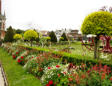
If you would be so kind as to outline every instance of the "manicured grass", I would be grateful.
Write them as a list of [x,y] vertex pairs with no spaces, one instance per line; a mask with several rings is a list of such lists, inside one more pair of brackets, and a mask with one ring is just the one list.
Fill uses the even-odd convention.
[[[60,50],[68,47],[69,45],[70,47],[75,48],[70,50],[71,54],[78,55],[85,56],[93,58],[94,56],[94,52],[88,49],[84,46],[82,46],[81,42],[73,42],[75,43],[71,43],[70,45],[67,44],[63,45],[50,45],[52,46],[48,48],[50,49],[54,49],[52,50],[56,49]],[[49,47],[44,47],[47,48]]]
[[0,61],[1,61],[3,66],[8,80],[9,86],[42,86],[40,82],[41,81],[37,79],[37,78],[30,74],[26,73],[22,66],[21,66],[18,64],[17,64],[16,60],[13,60],[10,54],[9,56],[8,53],[4,50],[1,48],[0,49]]

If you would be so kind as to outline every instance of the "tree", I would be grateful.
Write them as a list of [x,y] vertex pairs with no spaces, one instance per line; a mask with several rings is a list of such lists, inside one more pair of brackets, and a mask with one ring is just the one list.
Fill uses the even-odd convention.
[[68,40],[65,33],[63,33],[61,37],[63,38],[61,39],[59,40],[61,41],[68,41]]
[[57,42],[57,38],[54,32],[52,30],[49,34],[50,39],[51,37],[51,42]]
[[18,34],[15,34],[13,38],[16,40],[22,39],[22,35]]
[[36,31],[32,30],[27,30],[24,34],[24,38],[25,40],[29,40],[31,42],[31,46],[32,46],[32,42],[37,39],[35,38],[38,38],[38,35]]
[[15,34],[20,34],[24,33],[24,30],[18,29],[14,31],[17,33]]
[[95,39],[94,40],[95,44],[94,53],[94,58],[98,58],[98,48],[99,36],[102,35],[108,35],[108,36],[112,34],[112,14],[108,12],[102,11],[98,11],[100,12],[96,12],[92,13],[85,18],[82,25],[81,30],[83,34],[88,35],[86,34],[91,34],[96,35]]
[[7,29],[4,40],[6,42],[13,42],[14,38],[13,40],[14,32],[11,26]]

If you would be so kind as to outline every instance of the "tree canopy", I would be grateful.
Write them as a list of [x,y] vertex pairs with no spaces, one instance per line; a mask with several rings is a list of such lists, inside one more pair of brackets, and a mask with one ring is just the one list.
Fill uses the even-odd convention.
[[32,42],[36,40],[38,37],[38,35],[36,31],[32,30],[27,30],[24,34],[24,39],[27,40],[31,41],[31,45],[32,47]]
[[13,39],[14,33],[14,31],[11,26],[7,29],[4,40],[6,42],[11,42],[15,39]]
[[15,31],[17,34],[21,34],[24,33],[24,30],[18,29]]
[[22,39],[22,35],[18,34],[15,34],[13,38],[16,40]]
[[37,32],[33,30],[27,30],[24,34],[24,39],[32,41],[30,40],[32,40],[36,39],[38,36]]
[[50,39],[51,37],[51,42],[57,42],[57,38],[54,32],[52,30],[49,35]]
[[88,34],[101,35],[111,35],[112,33],[112,14],[108,12],[102,11],[98,11],[100,12],[95,12],[90,14],[85,18],[81,28],[82,33],[84,34]]
[[60,41],[68,41],[67,37],[65,33],[63,33],[60,39]]

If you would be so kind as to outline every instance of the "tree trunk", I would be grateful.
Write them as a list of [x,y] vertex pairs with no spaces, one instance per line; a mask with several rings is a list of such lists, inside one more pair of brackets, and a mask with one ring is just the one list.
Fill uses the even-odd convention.
[[32,46],[32,42],[34,41],[31,41],[31,48]]
[[95,41],[94,52],[94,57],[95,59],[98,58],[99,54],[98,56],[99,53],[98,48],[99,36],[95,37],[94,43]]
[[110,42],[111,38],[112,37],[106,36],[105,37],[106,41],[106,45],[104,47],[103,51],[106,52],[111,52]]

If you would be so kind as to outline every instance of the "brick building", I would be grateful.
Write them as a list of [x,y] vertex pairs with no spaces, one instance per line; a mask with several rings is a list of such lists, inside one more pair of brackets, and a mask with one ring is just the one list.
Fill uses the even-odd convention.
[[5,11],[3,15],[2,12],[2,0],[0,0],[0,39],[4,39],[5,35],[5,22],[6,20]]

